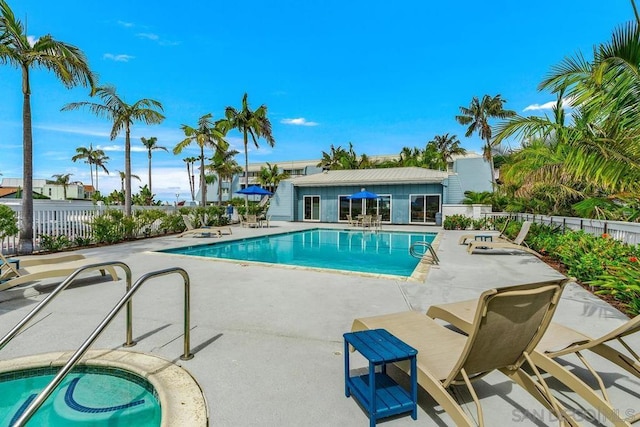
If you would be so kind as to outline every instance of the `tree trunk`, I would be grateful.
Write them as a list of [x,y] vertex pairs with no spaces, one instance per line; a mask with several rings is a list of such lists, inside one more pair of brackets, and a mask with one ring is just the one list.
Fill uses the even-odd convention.
[[[247,130],[245,127],[243,134],[244,140],[245,162],[245,188],[249,188],[248,167],[248,141]],[[249,213],[248,204],[248,195],[245,195],[245,215]]]
[[206,183],[205,179],[204,158],[204,148],[205,147],[201,146],[200,165],[200,180],[201,202],[201,206],[206,206]]
[[492,148],[489,139],[487,139],[486,144],[487,144],[486,149],[486,156],[488,161],[490,165],[491,179],[492,187],[492,191],[495,192],[496,190],[496,181],[495,177],[494,164],[492,152]]
[[148,155],[148,185],[150,194],[153,194],[152,189],[152,181],[151,183],[152,178],[151,174],[152,160],[152,156],[151,151],[149,148]]
[[125,216],[130,217],[132,213],[132,205],[131,182],[131,157],[130,134],[130,128],[128,123],[126,124],[125,139]]
[[21,215],[21,226],[18,247],[18,254],[29,254],[33,252],[33,183],[32,178],[33,168],[32,157],[33,153],[32,140],[32,123],[30,97],[29,68],[23,65],[22,70],[23,108],[23,185]]

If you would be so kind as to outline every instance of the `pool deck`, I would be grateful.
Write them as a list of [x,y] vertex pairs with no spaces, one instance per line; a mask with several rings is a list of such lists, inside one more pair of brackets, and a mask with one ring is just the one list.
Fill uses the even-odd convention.
[[[365,426],[370,421],[359,405],[344,396],[343,333],[349,331],[354,318],[410,310],[425,312],[429,305],[474,298],[488,288],[559,278],[560,274],[530,254],[519,253],[510,255],[467,254],[465,247],[457,244],[460,231],[442,231],[440,227],[383,226],[384,230],[441,232],[437,240],[440,264],[425,271],[426,280],[403,280],[293,268],[153,253],[154,250],[318,227],[337,228],[335,224],[271,222],[272,228],[233,228],[233,235],[219,238],[161,237],[110,246],[86,249],[79,252],[106,261],[122,261],[131,267],[134,280],[146,273],[172,267],[183,267],[191,278],[191,345],[195,358],[184,362],[178,358],[183,353],[183,288],[180,276],[168,275],[149,281],[134,297],[134,338],[139,343],[130,350],[166,358],[185,368],[195,377],[206,394],[211,426]],[[1,360],[27,355],[77,349],[124,293],[124,281],[79,281],[43,310],[36,321],[2,350]],[[497,372],[475,383],[488,426],[503,425],[543,426],[558,423],[534,399]],[[596,337],[625,322],[625,316],[577,285],[567,285],[554,320]],[[587,352],[586,356],[603,375],[608,392],[620,413],[631,415],[640,410],[640,382]],[[52,285],[37,284],[0,291],[0,334],[4,334],[53,289]],[[429,425],[449,426],[454,423],[425,392],[420,393],[417,423],[408,416],[400,416],[379,422],[386,427]],[[123,312],[98,340],[93,349],[120,349],[126,335]],[[592,407],[580,408],[571,392],[560,389],[565,404],[578,412],[576,418],[582,425],[599,425],[592,419],[585,419],[584,412]],[[474,402],[461,393],[461,398],[470,415],[475,418]],[[352,368],[365,368],[365,361],[352,354]],[[567,356],[567,366],[581,373],[573,358]],[[630,338],[633,348],[640,349],[640,336]]]

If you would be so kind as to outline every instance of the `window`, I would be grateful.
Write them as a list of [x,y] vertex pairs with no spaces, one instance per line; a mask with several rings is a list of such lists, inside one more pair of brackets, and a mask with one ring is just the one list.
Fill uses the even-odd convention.
[[377,199],[350,200],[346,194],[345,196],[339,196],[339,221],[347,221],[347,216],[350,215],[354,218],[360,215],[382,215],[382,222],[391,222],[391,195],[382,195]]
[[436,213],[440,212],[440,195],[410,195],[410,223],[421,223],[425,224],[428,223],[435,224],[435,217]]

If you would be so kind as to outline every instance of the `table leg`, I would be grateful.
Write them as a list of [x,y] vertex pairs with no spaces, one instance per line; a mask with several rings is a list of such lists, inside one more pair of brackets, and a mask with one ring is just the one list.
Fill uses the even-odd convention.
[[350,375],[349,345],[347,341],[345,339],[344,346],[344,353],[345,375],[345,395],[346,397],[350,397],[349,379]]
[[369,389],[370,393],[369,406],[368,410],[370,415],[370,427],[376,427],[376,393],[375,370],[375,366],[373,363],[369,363]]
[[412,413],[412,419],[415,420],[417,419],[417,367],[416,358],[414,355],[411,359],[411,394],[414,405]]

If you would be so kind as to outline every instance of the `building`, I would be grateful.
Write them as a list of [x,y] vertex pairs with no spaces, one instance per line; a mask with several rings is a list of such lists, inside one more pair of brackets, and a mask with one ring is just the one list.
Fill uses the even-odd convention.
[[[65,200],[65,189],[63,185],[56,184],[44,179],[33,179],[33,193],[38,194],[52,200]],[[86,190],[92,188],[92,186],[86,186],[79,182],[74,182],[66,185],[66,200],[81,200],[90,199],[92,193]],[[23,187],[23,180],[20,178],[3,178],[0,184],[0,197],[7,198],[15,198],[15,194]]]
[[[348,222],[348,216],[355,217],[362,214],[381,215],[383,223],[402,224],[422,224],[427,225],[438,224],[447,213],[457,213],[464,198],[465,191],[491,191],[491,172],[489,164],[479,155],[468,155],[452,160],[447,172],[415,167],[324,171],[320,173],[290,178],[281,182],[275,194],[271,199],[268,213],[273,220],[296,221],[339,222]],[[351,200],[347,197],[364,189],[379,195],[378,199]]]
[[[414,167],[324,171],[318,166],[319,160],[274,162],[282,172],[287,172],[291,178],[281,181],[271,200],[268,213],[273,220],[333,222],[347,222],[347,215],[372,214],[381,215],[383,223],[404,224],[437,224],[446,214],[459,213],[469,214],[469,206],[461,205],[466,191],[482,192],[492,191],[490,166],[480,154],[470,153],[463,156],[455,156],[449,164],[447,172]],[[238,196],[235,192],[245,187],[245,175],[241,173],[226,181],[222,181],[222,203]],[[357,192],[363,188],[377,194],[381,198],[373,200],[351,200],[346,197]],[[257,178],[261,169],[266,163],[249,164],[248,185],[258,184]],[[211,202],[218,202],[218,181],[208,186],[207,199]],[[376,160],[385,160],[394,156],[379,156]],[[260,196],[249,196],[250,200],[260,200]]]

